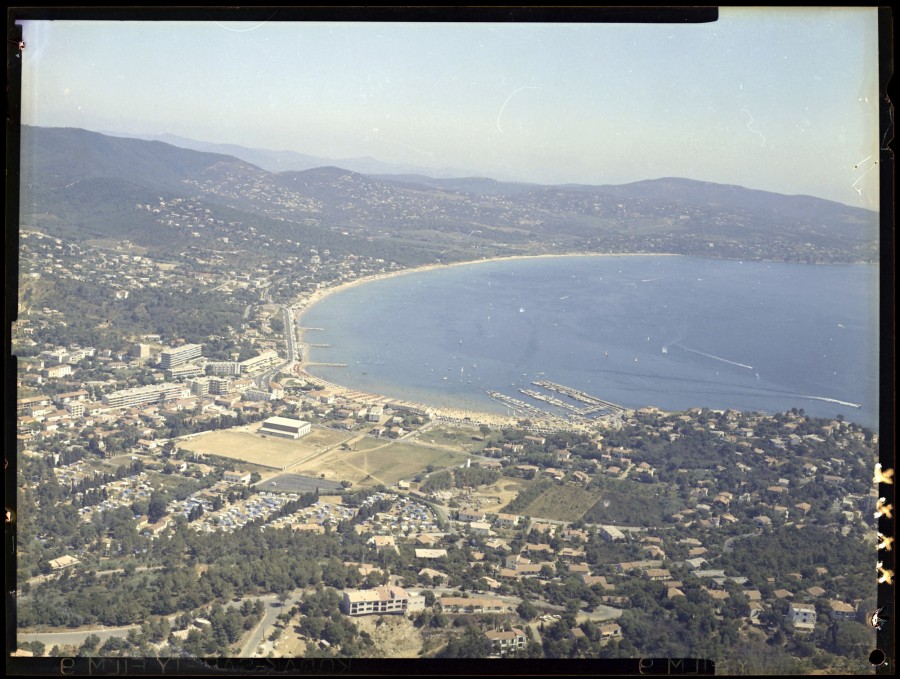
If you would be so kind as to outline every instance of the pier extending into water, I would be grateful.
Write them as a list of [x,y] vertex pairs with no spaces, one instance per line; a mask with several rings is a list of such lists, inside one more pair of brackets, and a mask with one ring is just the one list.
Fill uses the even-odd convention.
[[488,396],[514,411],[538,417],[544,418],[548,417],[548,413],[536,407],[517,399],[495,391],[487,391]]
[[[572,399],[586,404],[589,407],[578,410],[572,408],[572,410],[581,416],[585,416],[606,410],[616,414],[623,412],[627,409],[622,406],[599,398],[573,388],[547,381],[536,381],[531,384],[562,394]],[[566,405],[567,409],[572,407]],[[544,397],[544,401],[548,397]]]

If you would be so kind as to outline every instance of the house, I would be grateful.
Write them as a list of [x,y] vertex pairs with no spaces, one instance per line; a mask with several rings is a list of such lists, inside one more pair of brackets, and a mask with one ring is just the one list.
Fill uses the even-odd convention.
[[498,538],[493,538],[493,539],[486,541],[485,544],[488,547],[495,550],[509,551],[511,549],[506,541],[502,539]]
[[602,538],[608,541],[615,541],[624,540],[625,536],[616,526],[601,526],[599,532]]
[[384,572],[379,568],[371,564],[356,562],[348,562],[343,562],[343,565],[348,568],[356,568],[359,573],[364,577],[368,576],[371,573],[381,574]]
[[484,633],[491,645],[491,652],[502,656],[525,649],[527,642],[527,637],[525,631],[519,628],[513,628],[508,631],[488,631]]
[[591,478],[589,475],[581,471],[576,471],[572,473],[572,480],[581,483],[586,483],[590,482]]
[[153,524],[149,524],[145,526],[145,530],[154,535],[158,535],[167,529],[169,525],[169,518],[162,518],[161,520]]
[[532,544],[526,543],[524,550],[530,554],[533,553],[537,553],[552,554],[553,550],[549,544],[542,543],[538,544]]
[[607,641],[621,638],[622,634],[622,630],[618,623],[610,623],[599,626],[600,638],[601,641]]
[[433,579],[446,579],[448,576],[443,572],[428,568],[422,568],[418,573],[418,577],[427,576]]
[[225,482],[233,484],[249,485],[251,480],[251,473],[243,471],[225,471],[223,477]]
[[376,535],[369,539],[368,543],[373,545],[379,551],[386,549],[392,549],[398,551],[394,537],[390,535],[386,536],[382,535]]
[[608,583],[605,576],[599,575],[592,575],[588,573],[580,573],[579,576],[583,583],[588,586],[591,587],[598,584],[603,590],[611,590],[616,589],[614,585]]
[[816,621],[816,611],[814,606],[810,604],[792,602],[789,606],[788,615],[791,622],[796,630],[800,632],[810,632],[814,630]]
[[444,596],[437,600],[444,612],[456,613],[460,612],[479,613],[500,613],[510,610],[511,605],[498,598],[490,597],[448,597]]
[[830,617],[834,620],[847,620],[851,621],[855,619],[856,615],[856,609],[852,606],[844,602],[837,600],[829,600]]
[[702,566],[703,564],[708,563],[702,556],[699,556],[695,559],[685,559],[684,563],[692,570],[696,570]]
[[491,527],[490,523],[479,521],[469,523],[469,527],[472,532],[477,535],[492,535]]
[[417,558],[428,559],[439,559],[447,556],[447,549],[415,549],[415,555]]
[[498,514],[496,522],[498,526],[503,527],[514,527],[518,524],[519,516],[505,513]]
[[75,557],[67,555],[49,561],[50,568],[54,571],[60,571],[66,568],[79,564],[81,562]]
[[584,549],[580,547],[576,548],[569,547],[565,547],[559,550],[559,557],[566,561],[571,561],[575,559],[579,559],[584,557],[585,553]]
[[437,536],[428,534],[420,534],[416,536],[415,541],[419,544],[425,545],[430,547],[438,543],[441,539]]
[[756,624],[758,621],[760,615],[764,609],[763,605],[758,601],[750,601],[748,604],[749,611],[749,615],[748,615],[750,622]]
[[657,545],[647,545],[642,548],[643,553],[648,557],[652,559],[664,559],[666,555],[664,551]]
[[466,522],[483,522],[485,519],[485,513],[482,511],[463,509],[458,511],[458,520]]

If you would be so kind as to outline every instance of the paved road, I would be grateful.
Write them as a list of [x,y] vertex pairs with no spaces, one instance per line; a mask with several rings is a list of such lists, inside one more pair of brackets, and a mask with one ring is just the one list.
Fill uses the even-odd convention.
[[257,597],[266,604],[266,610],[262,620],[253,630],[241,649],[238,657],[255,657],[259,647],[268,637],[279,615],[284,612],[299,604],[306,589],[298,589],[291,592],[283,606],[279,604],[277,595],[266,595]]
[[[242,600],[227,602],[226,607],[238,607],[246,600],[250,601],[261,600],[265,605],[265,612],[262,619],[251,632],[243,644],[238,657],[256,657],[260,646],[266,641],[277,620],[277,616],[299,604],[306,589],[296,589],[290,593],[283,606],[279,604],[278,596],[274,594],[244,597]],[[106,627],[88,628],[72,631],[62,631],[27,633],[19,633],[17,637],[18,641],[42,641],[49,651],[54,646],[80,646],[89,635],[94,634],[100,638],[101,645],[112,636],[125,637],[131,629],[140,631],[140,625],[135,624],[119,627]],[[619,609],[601,605],[590,613],[580,612],[577,619],[606,620],[616,618],[623,612]],[[486,594],[508,603],[513,609],[521,603],[522,599],[515,596]],[[539,601],[534,604],[542,609],[562,612],[566,607]],[[437,595],[457,592],[457,588],[441,587],[428,588]],[[168,616],[171,623],[181,613]],[[410,588],[416,590],[422,588]]]
[[[63,646],[68,645],[80,646],[89,635],[94,634],[100,638],[102,644],[111,637],[115,636],[124,638],[132,628],[139,632],[141,625],[136,624],[114,627],[101,626],[94,628],[86,628],[70,631],[61,631],[18,633],[17,638],[18,642],[33,641],[41,641],[49,651],[55,645]],[[275,594],[249,596],[237,601],[231,601],[225,604],[226,607],[239,607],[245,599],[252,602],[259,598],[266,606],[266,612],[263,619],[242,647],[241,657],[250,657],[260,642],[270,630],[278,614],[284,609],[271,605],[279,600]],[[303,590],[299,590],[286,605],[286,610],[291,608],[302,594]],[[171,624],[181,612],[167,616]]]

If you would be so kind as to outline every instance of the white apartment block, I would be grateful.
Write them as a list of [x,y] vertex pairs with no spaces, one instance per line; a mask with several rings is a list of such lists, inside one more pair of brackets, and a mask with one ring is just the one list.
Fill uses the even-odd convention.
[[344,613],[351,616],[355,616],[373,614],[406,613],[409,606],[410,597],[404,588],[393,586],[384,586],[366,590],[353,590],[344,592],[341,608]]

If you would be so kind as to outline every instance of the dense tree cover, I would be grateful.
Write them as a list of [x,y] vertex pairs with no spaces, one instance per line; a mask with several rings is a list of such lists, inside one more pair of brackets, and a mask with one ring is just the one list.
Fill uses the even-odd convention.
[[629,595],[629,606],[616,621],[622,628],[622,640],[617,649],[618,658],[636,655],[663,657],[701,657],[713,659],[722,659],[738,640],[738,620],[730,615],[717,615],[717,603],[699,585],[686,583],[682,589],[686,596],[668,599],[666,595],[667,588],[661,583],[630,579],[623,583],[620,593]]
[[463,633],[450,639],[446,646],[435,656],[441,658],[485,658],[489,656],[491,651],[490,643],[481,629],[471,625],[466,627]]
[[315,591],[304,594],[300,608],[302,614],[297,630],[311,639],[327,641],[331,646],[330,653],[343,657],[360,657],[371,656],[374,643],[367,633],[361,633],[351,619],[341,614],[339,608],[341,597],[334,589],[318,586]]
[[773,575],[785,576],[796,571],[803,576],[804,587],[809,587],[816,581],[816,567],[824,567],[830,575],[823,580],[832,596],[854,600],[867,591],[874,591],[871,579],[872,560],[871,553],[861,548],[859,542],[818,526],[808,525],[800,529],[794,526],[782,526],[735,542],[731,553],[723,553],[718,563],[729,573],[744,575],[754,582],[765,583],[767,578]]
[[[222,535],[199,533],[176,522],[174,534],[167,540],[134,539],[148,551],[143,558],[164,565],[162,570],[150,572],[141,571],[116,575],[116,587],[76,575],[42,584],[19,602],[19,626],[39,625],[70,626],[92,623],[119,625],[141,620],[147,615],[166,615],[237,596],[265,592],[284,592],[321,583],[335,588],[356,587],[362,579],[356,569],[343,566],[344,559],[361,561],[371,556],[364,541],[348,534],[308,535],[287,529],[271,530],[252,525],[229,535],[229,550],[221,550]],[[209,567],[201,574],[193,566],[199,562]]]
[[499,471],[475,467],[465,467],[433,473],[421,484],[421,491],[428,493],[440,490],[446,490],[454,487],[461,488],[476,487],[482,485],[488,485],[495,482],[500,476]]

